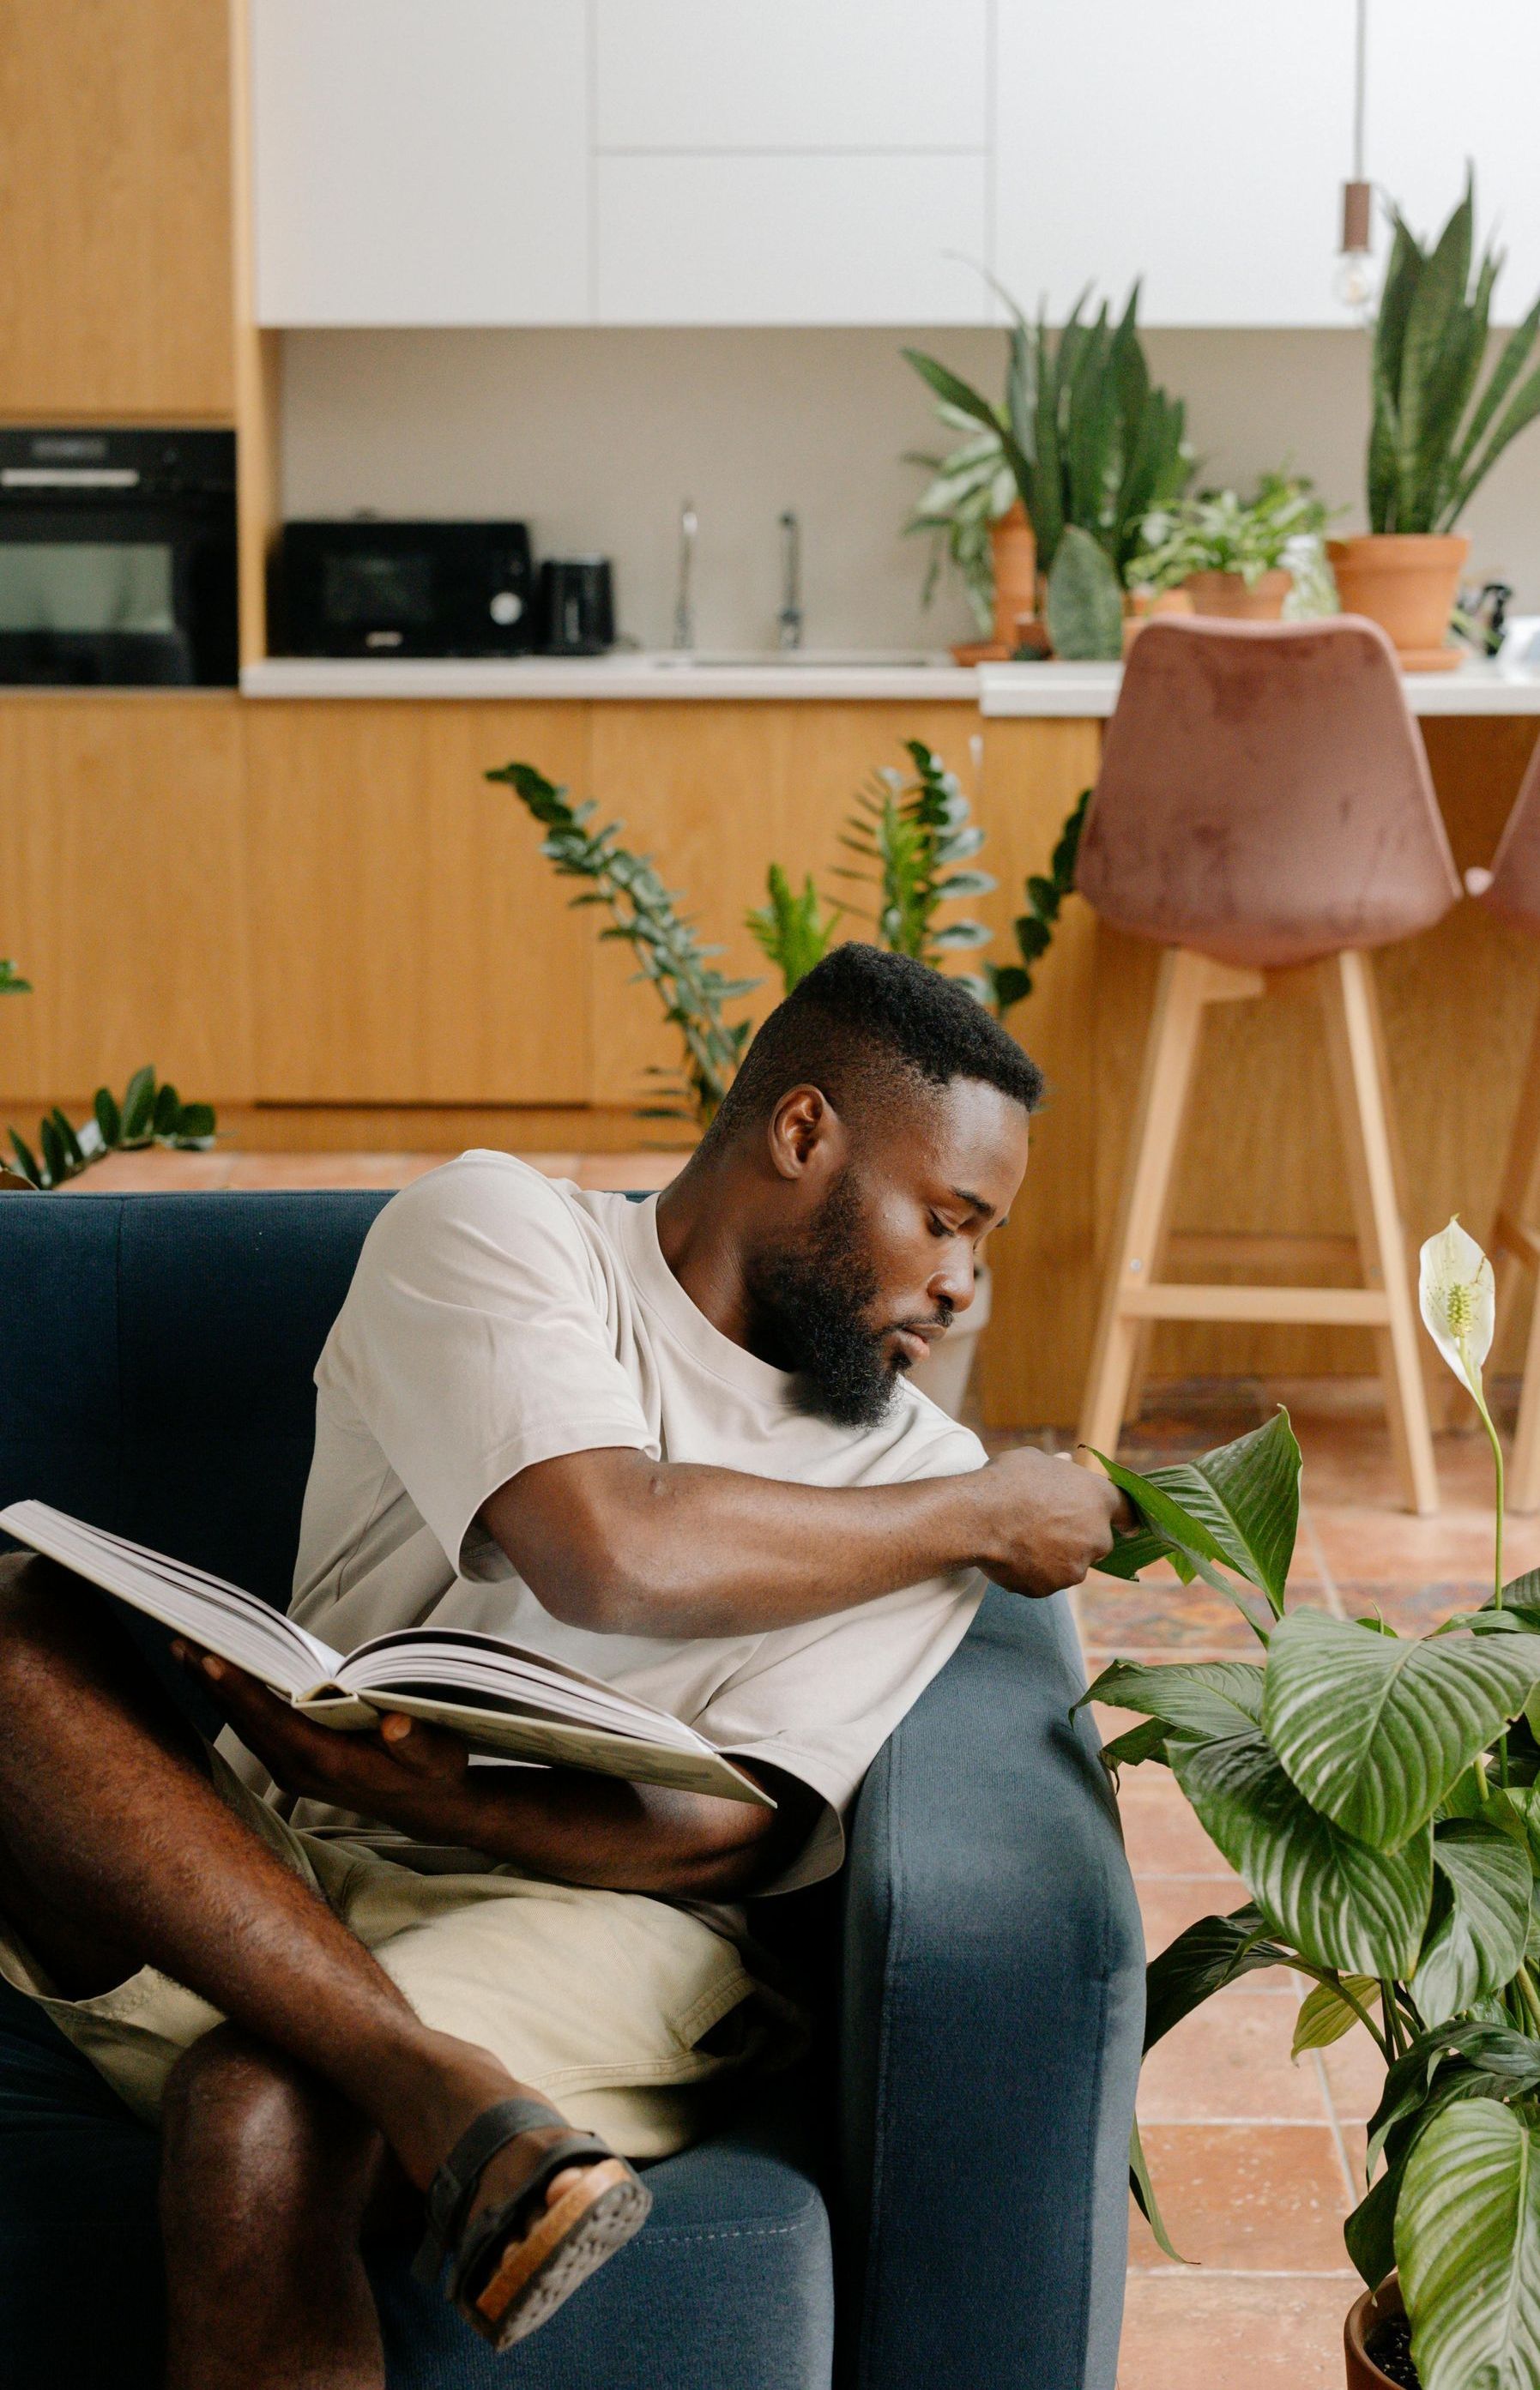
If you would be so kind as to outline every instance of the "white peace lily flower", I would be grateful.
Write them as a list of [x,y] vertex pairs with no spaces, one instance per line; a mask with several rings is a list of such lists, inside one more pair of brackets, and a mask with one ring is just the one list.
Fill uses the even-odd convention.
[[1492,1265],[1475,1240],[1465,1231],[1456,1216],[1443,1231],[1425,1241],[1420,1252],[1419,1299],[1422,1319],[1446,1362],[1485,1414],[1482,1370],[1492,1345],[1495,1330],[1495,1290]]

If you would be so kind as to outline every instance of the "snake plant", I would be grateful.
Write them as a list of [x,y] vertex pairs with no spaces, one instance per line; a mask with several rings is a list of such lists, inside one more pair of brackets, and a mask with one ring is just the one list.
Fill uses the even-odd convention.
[[[1084,1696],[1136,1714],[1138,1722],[1104,1747],[1108,1767],[1165,1766],[1251,1896],[1229,1915],[1202,1918],[1149,1967],[1147,2049],[1204,2000],[1257,1969],[1283,1967],[1309,1983],[1293,2034],[1295,2055],[1362,2033],[1385,2063],[1384,2090],[1369,2121],[1365,2194],[1344,2227],[1348,2255],[1371,2288],[1398,2265],[1422,2390],[1540,2390],[1540,1574],[1502,1583],[1500,1525],[1492,1597],[1423,1638],[1402,1638],[1378,1614],[1348,1619],[1290,1600],[1288,1581],[1298,1521],[1301,1455],[1287,1415],[1200,1459],[1139,1474],[1106,1461],[1142,1521],[1102,1566],[1125,1578],[1159,1557],[1233,1598],[1260,1643],[1261,1657],[1161,1665],[1114,1662]],[[1491,1334],[1491,1268],[1455,1223],[1423,1250],[1423,1318],[1487,1418],[1479,1379]],[[1148,2172],[1135,2140],[1134,2180],[1149,2211]]]
[[[1033,529],[1040,569],[1047,575],[1052,622],[1053,578],[1067,529],[1078,529],[1100,556],[1088,558],[1084,544],[1071,540],[1065,573],[1101,585],[1059,611],[1070,642],[1060,653],[1108,656],[1121,653],[1121,594],[1124,573],[1138,547],[1142,522],[1151,508],[1178,496],[1189,480],[1193,463],[1185,444],[1185,408],[1151,382],[1136,325],[1137,282],[1115,324],[1105,302],[1091,321],[1081,320],[1090,294],[1082,297],[1056,339],[1041,317],[1033,326],[1006,293],[1011,315],[1005,405],[999,408],[934,357],[910,347],[903,353],[942,401],[996,437]],[[1114,643],[1107,592],[1119,603],[1119,632]]]
[[1540,414],[1540,367],[1529,371],[1540,336],[1540,300],[1511,331],[1478,394],[1487,351],[1491,301],[1504,258],[1490,245],[1481,255],[1471,282],[1474,233],[1473,185],[1468,177],[1465,193],[1435,243],[1425,249],[1394,210],[1392,245],[1375,326],[1371,369],[1372,421],[1367,458],[1367,514],[1371,533],[1447,533],[1455,526],[1470,497],[1511,441]]

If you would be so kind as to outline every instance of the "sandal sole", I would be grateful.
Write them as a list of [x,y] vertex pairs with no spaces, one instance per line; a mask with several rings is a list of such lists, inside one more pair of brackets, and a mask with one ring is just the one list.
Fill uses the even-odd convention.
[[651,2208],[651,2195],[625,2162],[616,2158],[586,2167],[584,2180],[539,2218],[531,2229],[511,2242],[479,2293],[460,2309],[481,2335],[501,2352],[534,2332],[579,2287],[637,2232]]

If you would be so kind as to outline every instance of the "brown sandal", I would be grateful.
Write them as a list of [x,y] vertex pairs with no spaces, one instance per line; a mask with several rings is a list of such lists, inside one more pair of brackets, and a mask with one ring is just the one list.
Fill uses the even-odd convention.
[[[627,2162],[594,2135],[568,2128],[558,2140],[531,2152],[530,2164],[517,2188],[467,2222],[484,2169],[498,2152],[532,2130],[566,2125],[560,2114],[536,2099],[514,2098],[496,2103],[475,2120],[437,2171],[428,2193],[428,2228],[413,2269],[418,2280],[434,2282],[446,2255],[453,2262],[445,2294],[478,2332],[501,2351],[537,2329],[573,2291],[638,2231],[651,2206],[650,2194]],[[544,2194],[556,2175],[574,2165],[584,2168],[583,2179],[552,2206],[544,2204]]]

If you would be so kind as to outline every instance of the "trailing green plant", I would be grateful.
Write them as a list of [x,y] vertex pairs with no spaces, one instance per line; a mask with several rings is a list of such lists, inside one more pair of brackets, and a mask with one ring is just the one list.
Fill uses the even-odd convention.
[[31,983],[19,975],[13,961],[0,957],[0,994],[31,992]]
[[1047,873],[1029,875],[1025,884],[1026,909],[1013,922],[1013,932],[1021,959],[1020,967],[1006,967],[998,975],[1010,983],[1007,1003],[1021,1000],[1033,992],[1033,971],[1049,948],[1064,898],[1073,893],[1078,847],[1092,793],[1087,787],[1067,816],[1053,851]]
[[651,1072],[663,1082],[659,1101],[641,1108],[642,1117],[680,1119],[708,1125],[731,1082],[751,1033],[748,1021],[729,1022],[725,1008],[751,992],[758,982],[727,977],[710,959],[723,949],[702,944],[690,920],[679,912],[680,893],[666,887],[649,857],[621,844],[622,821],[590,828],[597,807],[591,799],[572,805],[566,791],[526,763],[513,762],[486,773],[487,780],[511,787],[545,832],[541,849],[560,875],[587,881],[588,887],[571,900],[573,906],[602,906],[611,917],[599,937],[631,946],[640,977],[654,986],[668,1023],[678,1032],[683,1051],[679,1073]]
[[[903,353],[942,401],[997,438],[1033,530],[1052,610],[1056,570],[1075,581],[1075,601],[1059,609],[1066,636],[1097,640],[1096,648],[1060,648],[1060,654],[1121,655],[1121,594],[1126,567],[1138,547],[1140,525],[1151,508],[1180,495],[1190,477],[1193,463],[1185,444],[1185,408],[1151,381],[1136,324],[1139,285],[1134,284],[1122,316],[1114,323],[1105,302],[1089,323],[1081,319],[1090,293],[1079,300],[1056,340],[1042,318],[1031,326],[1010,294],[1002,292],[1011,312],[1005,405],[999,408],[933,356],[908,347]],[[1070,543],[1061,567],[1061,545],[1071,526],[1084,533],[1101,560],[1088,557],[1080,543]],[[1118,637],[1112,644],[1110,590],[1118,598]],[[1090,585],[1100,586],[1099,602],[1086,595]]]
[[789,995],[828,951],[836,926],[846,909],[836,905],[827,910],[811,874],[807,874],[801,893],[794,892],[781,866],[772,862],[767,873],[767,900],[764,906],[749,910],[744,924],[781,977],[784,994]]
[[[1114,1662],[1084,1696],[1135,1713],[1139,1722],[1104,1747],[1108,1767],[1165,1766],[1251,1897],[1233,1912],[1194,1923],[1149,1966],[1147,2049],[1201,2002],[1256,1969],[1283,1966],[1310,1983],[1294,2031],[1295,2054],[1366,2033],[1385,2064],[1384,2091],[1369,2121],[1366,2193],[1344,2227],[1349,2256],[1371,2288],[1398,2265],[1423,2390],[1540,2390],[1540,1575],[1502,1582],[1500,1472],[1493,1596],[1421,1638],[1401,1638],[1379,1614],[1347,1620],[1288,1599],[1298,1520],[1301,1457],[1286,1411],[1215,1453],[1141,1475],[1103,1459],[1141,1521],[1103,1566],[1126,1578],[1159,1558],[1231,1598],[1257,1639],[1260,1657],[1163,1665]],[[1454,1223],[1422,1249],[1421,1299],[1424,1322],[1475,1399],[1501,1462],[1480,1378],[1493,1333],[1492,1271],[1477,1245]],[[1147,2200],[1148,2170],[1135,2146],[1135,2186]]]
[[1205,491],[1150,511],[1141,528],[1147,546],[1129,562],[1130,583],[1158,589],[1175,586],[1198,572],[1238,573],[1250,589],[1264,575],[1301,557],[1300,542],[1317,543],[1330,518],[1309,480],[1272,471],[1262,478],[1253,495],[1243,499],[1234,489]]
[[981,636],[987,636],[993,628],[995,586],[991,530],[1017,500],[1017,486],[1002,445],[999,428],[982,430],[970,416],[943,399],[935,411],[943,426],[966,435],[947,455],[907,451],[903,461],[926,468],[931,477],[904,527],[905,534],[928,534],[932,545],[921,594],[922,606],[930,606],[944,567],[952,567],[960,580]]
[[1482,251],[1471,280],[1474,225],[1473,181],[1469,175],[1464,194],[1435,243],[1424,249],[1396,208],[1392,210],[1392,245],[1375,324],[1371,367],[1372,419],[1367,458],[1367,515],[1371,533],[1445,533],[1452,530],[1470,497],[1511,441],[1540,414],[1540,367],[1527,372],[1540,339],[1540,300],[1510,333],[1478,395],[1487,349],[1492,297],[1504,255],[1490,245]]
[[206,1102],[184,1103],[173,1084],[158,1082],[153,1067],[148,1064],[133,1074],[121,1102],[105,1085],[95,1092],[92,1118],[77,1128],[57,1105],[40,1120],[36,1153],[13,1126],[7,1131],[17,1174],[37,1191],[54,1191],[113,1152],[160,1146],[179,1150],[208,1150],[217,1137],[215,1112]]

